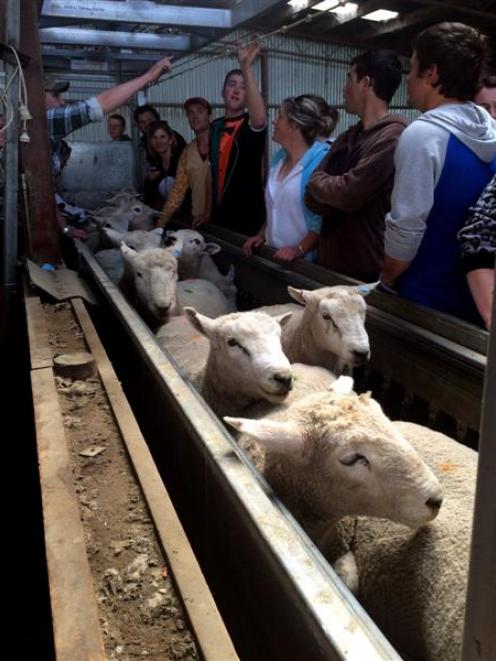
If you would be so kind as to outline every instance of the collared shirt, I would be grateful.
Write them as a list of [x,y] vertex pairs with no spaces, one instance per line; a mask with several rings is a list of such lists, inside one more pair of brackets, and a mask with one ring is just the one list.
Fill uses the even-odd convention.
[[95,96],[87,100],[71,103],[61,107],[47,110],[47,117],[48,131],[52,153],[52,168],[55,175],[59,174],[61,170],[61,160],[58,152],[60,143],[62,139],[74,131],[92,122],[104,120],[104,114],[100,104]]

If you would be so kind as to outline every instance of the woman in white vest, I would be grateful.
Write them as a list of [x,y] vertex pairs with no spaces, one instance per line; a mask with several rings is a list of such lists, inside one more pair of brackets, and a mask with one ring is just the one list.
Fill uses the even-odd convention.
[[311,260],[318,241],[322,222],[322,218],[308,209],[304,204],[304,194],[306,185],[311,174],[324,157],[331,145],[326,140],[335,128],[338,117],[337,110],[330,107],[321,96],[307,94],[288,98],[283,101],[273,122],[273,132],[272,139],[283,147],[276,153],[271,162],[265,193],[267,219],[258,234],[247,239],[243,247],[245,254],[251,255],[253,249],[265,243],[277,249],[274,258],[289,262],[302,257]]

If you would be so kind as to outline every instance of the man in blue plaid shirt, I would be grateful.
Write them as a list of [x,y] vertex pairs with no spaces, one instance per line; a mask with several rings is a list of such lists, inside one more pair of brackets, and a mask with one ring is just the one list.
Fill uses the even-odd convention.
[[59,174],[61,169],[61,162],[59,151],[62,139],[69,134],[91,122],[102,121],[105,113],[111,112],[127,102],[133,95],[148,85],[155,83],[161,75],[168,72],[171,68],[171,57],[166,57],[156,63],[145,73],[135,78],[101,92],[96,96],[86,100],[72,103],[66,105],[61,94],[69,88],[70,82],[56,81],[50,76],[46,76],[44,83],[49,138],[51,143],[52,159],[52,168],[55,175]]

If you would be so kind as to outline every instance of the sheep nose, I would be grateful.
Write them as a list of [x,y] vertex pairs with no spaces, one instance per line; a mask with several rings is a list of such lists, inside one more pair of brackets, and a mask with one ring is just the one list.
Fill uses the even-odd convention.
[[290,376],[279,374],[275,374],[274,373],[273,378],[276,382],[282,386],[285,391],[290,391],[292,388],[292,376]]
[[156,308],[159,315],[165,315],[169,311],[170,305],[171,304],[166,304],[168,305],[160,305],[162,306],[157,305]]
[[369,351],[360,351],[354,350],[352,351],[353,361],[355,365],[360,365],[366,362],[369,358]]
[[433,498],[429,498],[426,502],[426,505],[430,508],[434,510],[439,510],[441,507],[443,501],[443,497],[431,497]]

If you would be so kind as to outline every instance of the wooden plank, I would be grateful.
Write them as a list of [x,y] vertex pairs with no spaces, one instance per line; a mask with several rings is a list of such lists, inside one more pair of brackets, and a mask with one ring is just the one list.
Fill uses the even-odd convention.
[[53,359],[52,350],[49,344],[48,331],[44,311],[39,297],[30,296],[25,282],[24,292],[25,294],[25,306],[27,325],[29,344],[31,368],[33,370],[42,368],[51,367]]
[[86,554],[85,537],[80,517],[78,501],[74,488],[69,454],[64,434],[63,421],[51,367],[32,371],[31,375],[42,499],[46,553],[48,569],[55,646],[57,661],[98,661],[106,659],[92,576]]
[[75,298],[72,302],[75,313],[82,328],[89,348],[95,358],[98,370],[132,463],[137,475],[146,500],[165,554],[170,565],[190,622],[203,656],[208,661],[229,661],[238,657],[191,547],[125,395],[93,325],[82,300]]
[[44,93],[42,79],[42,60],[38,29],[38,3],[34,0],[24,0],[21,4],[21,50],[31,58],[29,65],[24,71],[27,89],[29,90],[29,108],[32,118],[28,124],[30,143],[21,143],[21,158],[28,185],[29,225],[26,232],[29,256],[36,262],[57,264],[61,262],[61,255],[59,241],[59,231],[56,214],[53,179],[51,165]]

